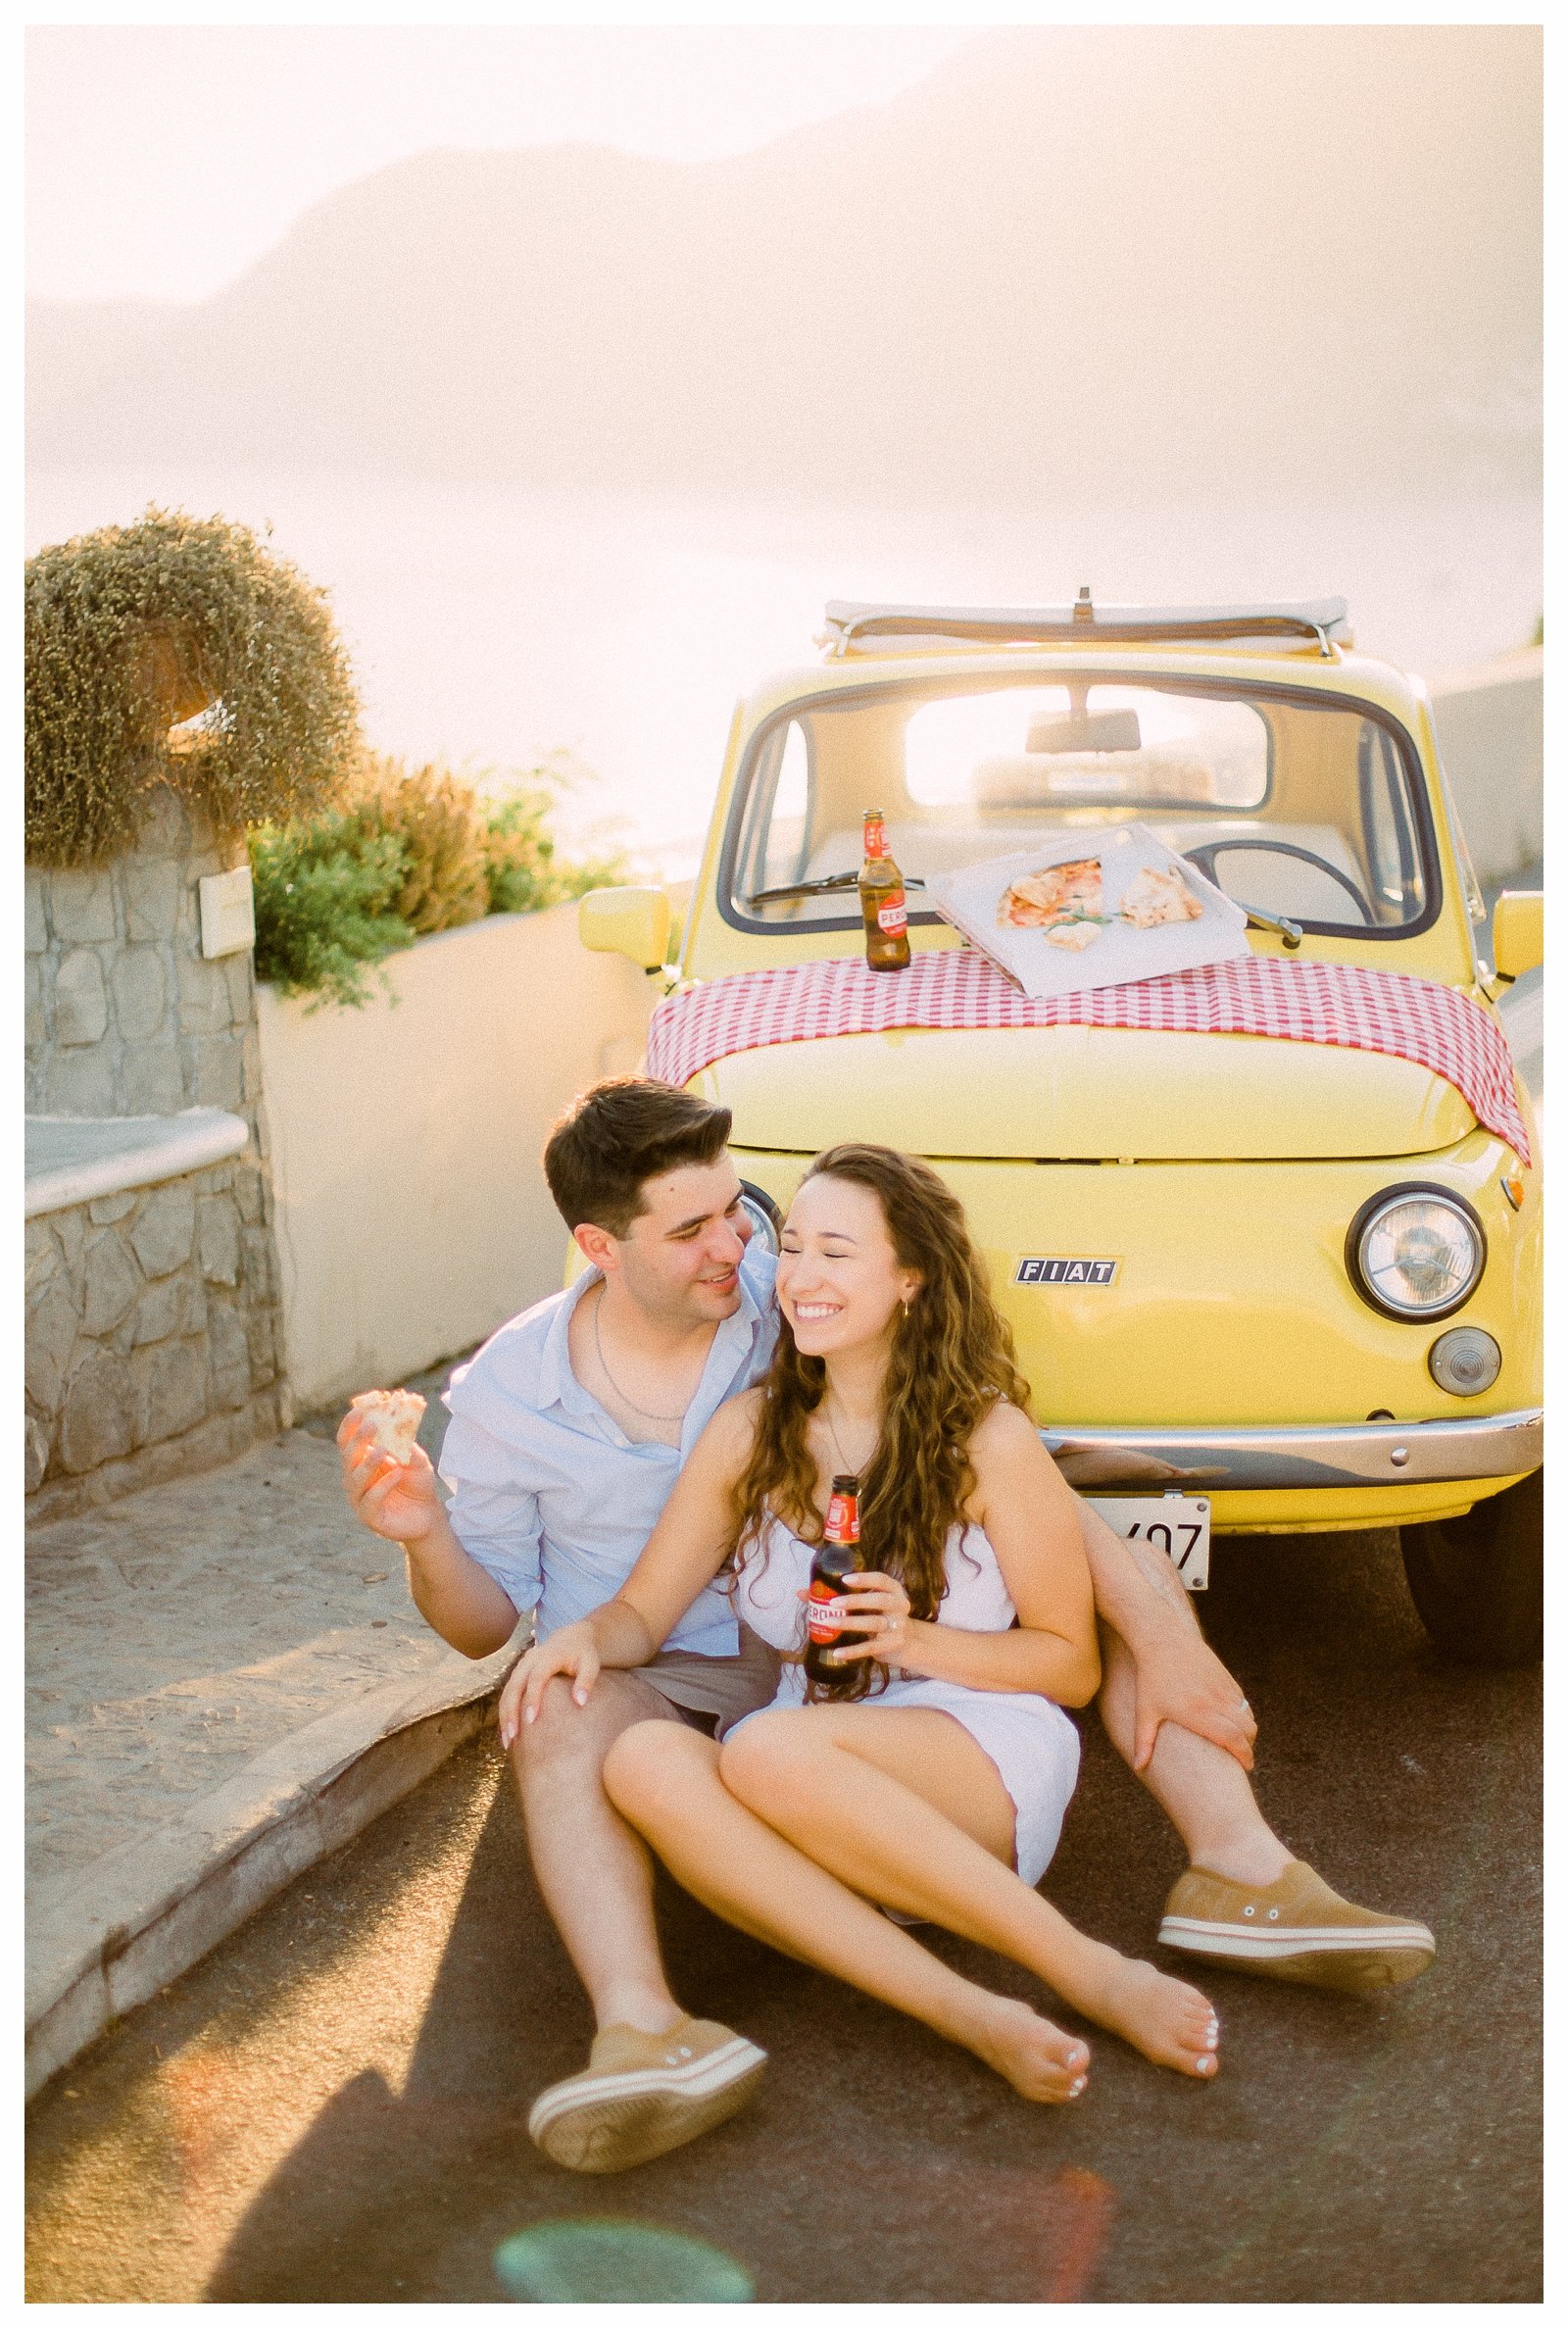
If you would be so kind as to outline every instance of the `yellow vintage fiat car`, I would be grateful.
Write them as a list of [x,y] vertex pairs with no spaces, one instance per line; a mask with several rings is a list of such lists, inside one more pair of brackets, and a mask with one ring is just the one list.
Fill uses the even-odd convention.
[[[1505,894],[1485,936],[1485,910],[1443,774],[1423,684],[1352,648],[1344,602],[1178,610],[1096,608],[1088,591],[1058,610],[829,606],[823,665],[772,677],[738,707],[678,966],[662,971],[670,906],[659,889],[600,890],[582,902],[584,943],[628,954],[682,999],[784,966],[864,956],[858,893],[864,812],[878,808],[906,888],[913,956],[965,943],[921,898],[925,877],[1136,820],[1243,909],[1253,957],[1396,974],[1364,985],[1395,1023],[1393,1046],[1125,1024],[888,1025],[759,1041],[743,1022],[683,1079],[734,1111],[733,1150],[765,1235],[813,1152],[844,1139],[884,1142],[927,1157],[960,1196],[1013,1329],[1043,1436],[1071,1481],[1128,1533],[1141,1530],[1203,1583],[1210,1540],[1234,1536],[1398,1528],[1414,1605],[1438,1645],[1461,1659],[1514,1663],[1540,1655],[1543,1558],[1540,1150],[1528,1094],[1503,1059],[1513,1109],[1481,1120],[1460,1068],[1508,984],[1542,960],[1542,897]],[[1436,986],[1458,998],[1452,1059],[1398,1041]]]

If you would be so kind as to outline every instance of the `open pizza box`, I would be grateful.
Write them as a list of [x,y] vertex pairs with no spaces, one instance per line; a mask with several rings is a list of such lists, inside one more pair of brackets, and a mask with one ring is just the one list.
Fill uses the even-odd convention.
[[924,898],[1033,999],[1132,982],[1248,955],[1246,913],[1142,824],[1060,833],[1037,848],[926,877]]

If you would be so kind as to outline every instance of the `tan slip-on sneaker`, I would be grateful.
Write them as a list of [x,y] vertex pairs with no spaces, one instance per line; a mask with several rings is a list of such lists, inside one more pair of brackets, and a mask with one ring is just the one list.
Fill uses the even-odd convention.
[[1378,1913],[1344,1901],[1304,1862],[1294,1859],[1272,1886],[1248,1886],[1196,1866],[1187,1869],[1169,1895],[1158,1936],[1164,1946],[1226,1967],[1270,1978],[1353,1992],[1368,1991],[1412,1980],[1428,1968],[1437,1953],[1432,1933],[1423,1923]]
[[582,2173],[613,2173],[652,2159],[707,2131],[740,2108],[758,2085],[767,2056],[760,2048],[722,2025],[687,2017],[669,2032],[655,2036],[624,2025],[611,2025],[594,2038],[588,2070],[550,2087],[536,2100],[527,2121],[530,2136],[557,2163]]

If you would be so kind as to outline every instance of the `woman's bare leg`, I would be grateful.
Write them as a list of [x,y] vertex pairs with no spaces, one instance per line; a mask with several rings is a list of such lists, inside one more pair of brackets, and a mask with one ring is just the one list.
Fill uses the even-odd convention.
[[1121,2036],[1156,2062],[1200,2078],[1215,2074],[1218,2026],[1213,2007],[1198,1990],[1083,1935],[1011,1870],[1012,1807],[994,1764],[956,1719],[930,1709],[827,1706],[770,1710],[748,1719],[719,1750],[724,1786],[768,1824],[832,1873],[884,1906],[935,1922],[1013,1959],[1050,1984],[1069,2005]]
[[1089,2049],[1016,2000],[998,1997],[955,1972],[731,1795],[719,1777],[719,1749],[686,1726],[652,1722],[627,1730],[612,1745],[604,1765],[604,1786],[622,1815],[645,1836],[683,1887],[732,1924],[906,2012],[982,2058],[1032,2101],[1064,2102],[1082,2090],[1089,2066]]

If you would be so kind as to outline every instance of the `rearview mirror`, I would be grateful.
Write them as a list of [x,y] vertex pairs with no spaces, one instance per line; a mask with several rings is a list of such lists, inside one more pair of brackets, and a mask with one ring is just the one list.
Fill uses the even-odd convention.
[[1503,891],[1493,912],[1493,940],[1494,964],[1498,975],[1513,979],[1542,965],[1544,957],[1544,892],[1511,892]]
[[1034,720],[1028,729],[1026,749],[1031,754],[1065,754],[1139,751],[1142,742],[1138,711],[1128,710],[1092,714],[1074,709],[1067,714]]
[[589,891],[579,902],[579,941],[589,951],[621,953],[645,970],[656,970],[664,965],[670,926],[670,901],[663,887],[627,885]]

